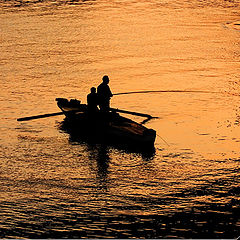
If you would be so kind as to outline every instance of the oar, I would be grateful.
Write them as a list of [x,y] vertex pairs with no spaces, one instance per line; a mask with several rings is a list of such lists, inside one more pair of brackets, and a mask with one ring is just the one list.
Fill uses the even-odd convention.
[[20,118],[17,119],[17,121],[26,121],[36,119],[49,117],[53,116],[62,115],[65,113],[63,112],[55,112],[57,113],[53,113],[38,115],[32,116]]
[[[63,112],[55,112],[57,113],[53,113],[38,115],[32,116],[20,118],[17,119],[17,121],[25,121],[37,119],[41,118],[45,118],[59,115],[63,115],[65,113]],[[127,114],[139,116],[148,118],[149,119],[155,118],[148,114],[141,113],[135,112],[124,110],[114,108],[110,108],[110,110],[117,112],[119,112]]]
[[[59,115],[63,115],[65,113],[63,112],[57,112],[55,113],[51,113],[38,115],[26,117],[16,119],[18,120],[16,121],[25,121],[37,119],[41,118],[45,118]],[[141,113],[135,112],[124,110],[114,108],[110,108],[111,111],[119,112],[127,114],[139,116],[149,118],[147,119],[151,119],[155,117],[150,116],[152,115]]]
[[141,113],[135,112],[124,110],[114,108],[110,108],[110,110],[117,112],[121,112],[122,113],[134,115],[148,118],[150,119],[151,118],[155,118],[151,116],[152,115]]

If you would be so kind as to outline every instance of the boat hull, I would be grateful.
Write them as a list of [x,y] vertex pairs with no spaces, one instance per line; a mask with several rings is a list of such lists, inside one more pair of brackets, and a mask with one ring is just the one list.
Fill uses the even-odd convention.
[[98,142],[115,143],[124,143],[130,145],[135,145],[141,147],[150,147],[154,146],[154,142],[156,137],[156,130],[146,128],[145,126],[120,115],[118,113],[114,112],[103,113],[99,111],[92,113],[87,110],[87,106],[77,101],[69,101],[65,99],[57,99],[58,107],[62,110],[66,117],[64,124],[65,128],[75,136],[80,136],[92,141]]

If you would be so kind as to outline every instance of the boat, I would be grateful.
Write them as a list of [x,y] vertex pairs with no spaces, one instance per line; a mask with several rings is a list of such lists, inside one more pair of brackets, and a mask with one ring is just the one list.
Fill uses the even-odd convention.
[[[94,111],[94,113],[89,111],[86,104],[81,104],[81,101],[74,99],[69,100],[65,98],[56,98],[57,104],[66,117],[64,121],[64,125],[71,133],[76,136],[78,135],[83,136],[89,140],[97,142],[116,143],[121,143],[133,146],[134,145],[140,147],[153,147],[155,141],[156,135],[156,131],[152,129],[149,129],[142,124],[134,121],[121,115],[117,112],[130,113],[129,111],[121,110],[113,108],[110,108],[109,112]],[[144,115],[147,117],[151,116],[146,114],[135,113],[134,115]]]

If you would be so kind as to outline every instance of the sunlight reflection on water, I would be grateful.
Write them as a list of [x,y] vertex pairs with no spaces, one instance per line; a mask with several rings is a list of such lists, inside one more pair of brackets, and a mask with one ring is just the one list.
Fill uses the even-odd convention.
[[[239,40],[238,21],[239,5],[233,1],[122,1],[0,1],[1,43],[0,71],[1,81],[0,103],[2,112],[1,120],[0,159],[1,205],[0,222],[0,238],[97,238],[103,237],[126,238],[130,237],[143,238],[235,238],[239,229],[239,88]],[[114,93],[131,91],[172,90],[182,90],[182,92],[172,92],[115,96],[112,100],[112,107],[151,114],[159,118],[152,120],[145,125],[158,131],[154,150],[149,152],[131,150],[113,145],[91,144],[83,140],[75,139],[60,128],[63,116],[19,123],[15,118],[59,111],[55,102],[56,97],[78,98],[84,102],[91,86],[98,86],[103,74],[109,74],[111,88]],[[184,92],[184,90],[207,91],[211,93]]]

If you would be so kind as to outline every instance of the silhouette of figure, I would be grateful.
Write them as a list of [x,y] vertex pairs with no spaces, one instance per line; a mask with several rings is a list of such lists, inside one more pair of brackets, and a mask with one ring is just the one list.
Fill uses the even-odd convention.
[[97,92],[99,104],[100,110],[104,112],[108,112],[110,107],[110,99],[113,95],[111,91],[109,86],[108,85],[109,81],[109,77],[105,75],[102,79],[102,83],[97,87]]
[[94,87],[93,87],[89,90],[91,91],[87,96],[87,100],[88,108],[89,112],[93,113],[97,111],[98,111],[98,106],[97,108],[98,102],[98,96],[96,92],[96,88]]

